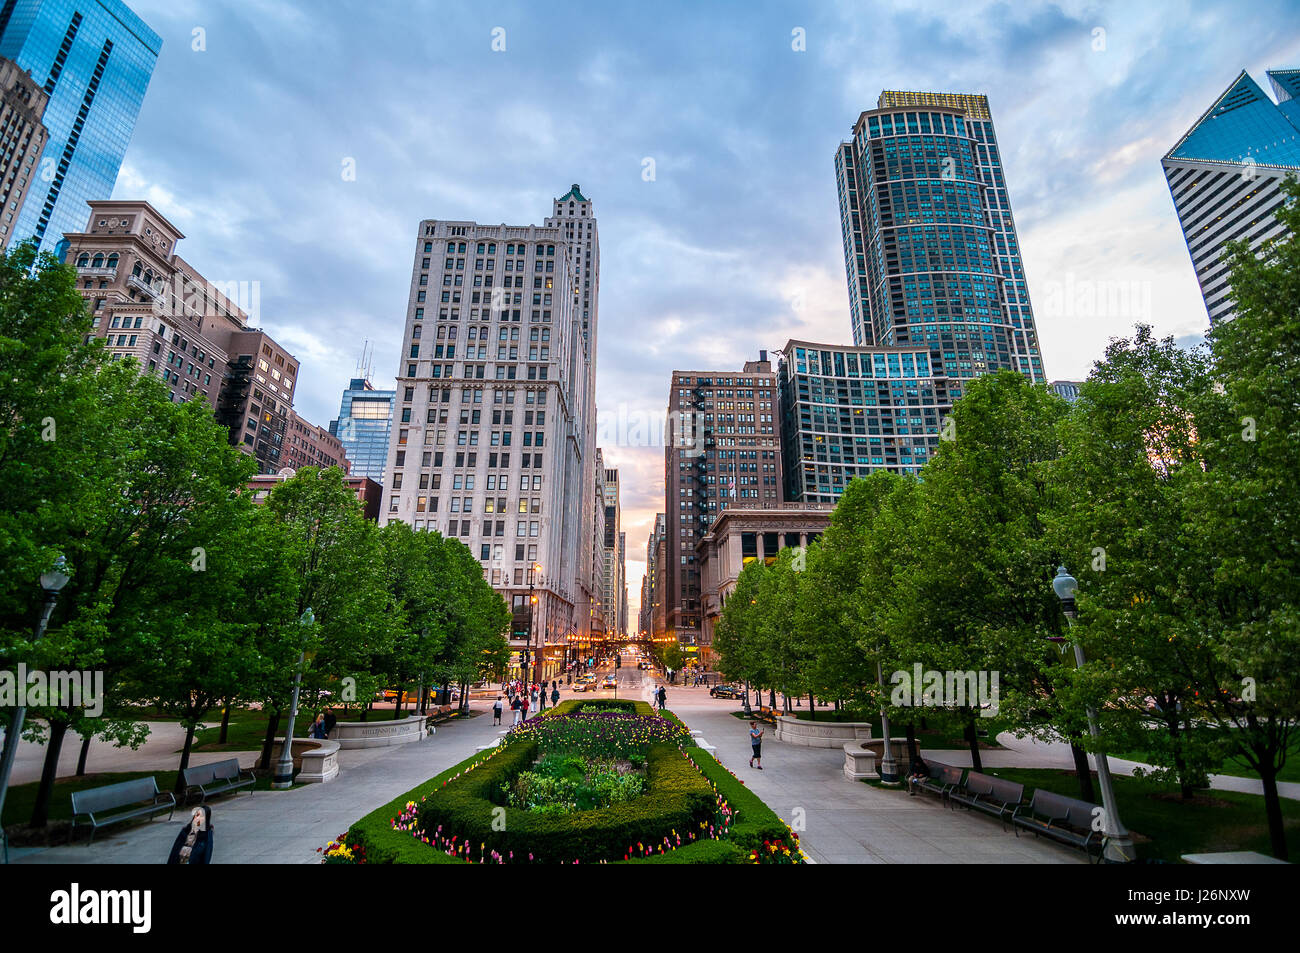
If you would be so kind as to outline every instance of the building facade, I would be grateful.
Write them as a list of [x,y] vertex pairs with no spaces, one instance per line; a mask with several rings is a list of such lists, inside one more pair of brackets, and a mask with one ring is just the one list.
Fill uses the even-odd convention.
[[777,377],[765,352],[760,352],[759,360],[746,362],[742,371],[673,371],[665,445],[666,534],[664,560],[661,566],[667,592],[663,636],[686,647],[698,643],[702,621],[701,584],[696,545],[720,513],[733,501],[775,503],[782,500],[781,437]]
[[4,244],[35,237],[43,250],[52,250],[65,235],[81,228],[87,202],[110,197],[161,47],[161,38],[120,0],[7,0],[0,8],[0,54],[37,79],[48,101],[42,118],[48,133],[37,176],[19,210],[6,205],[0,223]]
[[834,504],[853,478],[866,476],[874,470],[916,474],[937,451],[945,418],[952,408],[952,383],[932,366],[932,353],[927,347],[893,348],[819,344],[794,340],[787,343],[779,367],[782,466],[786,501],[808,504]]
[[[513,608],[536,620],[531,642],[543,658],[542,675],[555,673],[574,644],[589,639],[593,605],[595,520],[594,361],[598,253],[591,204],[575,190],[555,202],[552,226],[511,226],[427,220],[417,228],[402,359],[397,370],[395,433],[389,449],[383,521],[403,520],[418,530],[436,530],[464,542],[482,563],[486,577]],[[538,602],[529,613],[530,577]]]
[[741,571],[752,561],[760,560],[769,565],[774,564],[780,549],[798,547],[805,551],[829,526],[834,503],[779,503],[736,503],[721,512],[696,547],[701,572],[702,604],[702,628],[698,651],[685,650],[703,664],[711,667],[715,659],[712,647],[716,624],[727,599],[734,590]]
[[12,60],[0,56],[0,208],[9,219],[0,222],[0,247],[8,244],[14,222],[33,183],[38,184],[38,163],[49,135],[42,119],[49,97],[31,75],[18,67]]
[[314,424],[301,417],[294,411],[290,410],[282,457],[286,465],[295,469],[310,466],[320,468],[339,467],[346,474],[350,473],[350,464],[342,444],[329,430]]
[[1286,176],[1300,174],[1300,69],[1268,71],[1268,76],[1277,100],[1275,104],[1244,70],[1163,158],[1162,165],[1211,323],[1232,316],[1233,304],[1227,262],[1221,254],[1228,241],[1245,241],[1253,251],[1286,231],[1274,215],[1287,199],[1280,187]]
[[621,528],[621,506],[619,472],[618,468],[605,468],[603,483],[603,567],[601,599],[605,631],[612,637],[626,635],[625,574],[625,562],[623,550],[624,533]]
[[840,143],[835,162],[854,345],[930,349],[932,368],[952,380],[953,397],[960,396],[961,381],[995,370],[1016,369],[1037,383],[1045,380],[1019,245],[987,97],[969,94],[885,91],[875,109],[861,113],[849,142]]
[[146,201],[91,201],[91,213],[84,231],[66,234],[66,262],[76,269],[78,289],[91,313],[92,333],[102,338],[114,359],[135,358],[144,372],[161,378],[174,402],[201,399],[210,406],[218,422],[229,429],[231,443],[257,459],[260,473],[272,474],[289,464],[285,451],[299,369],[297,359],[262,329],[248,327],[249,314],[225,292],[233,289],[209,281],[175,252],[184,235]]
[[[368,378],[353,378],[342,396],[339,417],[329,423],[329,433],[338,439],[351,465],[351,473],[356,476],[366,476],[383,486],[394,413],[396,390],[376,390]],[[411,407],[404,408],[406,419],[402,422],[410,424]]]
[[1049,390],[1071,403],[1077,401],[1080,395],[1080,389],[1083,382],[1075,381],[1058,380],[1050,382],[1048,385]]

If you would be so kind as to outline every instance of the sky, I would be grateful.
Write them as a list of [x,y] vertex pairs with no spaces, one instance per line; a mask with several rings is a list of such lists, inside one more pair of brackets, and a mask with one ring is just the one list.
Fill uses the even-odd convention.
[[[663,445],[652,441],[666,408],[672,369],[732,369],[795,338],[845,344],[851,340],[833,160],[837,145],[884,89],[985,93],[990,101],[1049,379],[1083,379],[1109,341],[1142,320],[1186,343],[1199,339],[1208,322],[1159,160],[1245,68],[1268,90],[1264,69],[1300,66],[1300,1],[1141,3],[818,2],[490,3],[126,0],[163,39],[163,48],[112,198],[149,200],[186,235],[177,252],[212,282],[257,281],[260,323],[302,363],[295,408],[309,420],[327,426],[369,340],[376,387],[393,386],[405,322],[414,232],[422,218],[539,225],[574,182],[594,204],[601,249],[597,394],[605,464],[620,469],[632,625],[654,513],[663,509]],[[1116,305],[1085,306],[1089,291]]]

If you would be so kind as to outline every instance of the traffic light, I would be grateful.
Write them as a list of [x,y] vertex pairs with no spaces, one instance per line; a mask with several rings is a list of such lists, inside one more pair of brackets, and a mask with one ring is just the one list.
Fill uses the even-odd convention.
[[615,654],[615,662],[616,668],[621,668],[621,654]]

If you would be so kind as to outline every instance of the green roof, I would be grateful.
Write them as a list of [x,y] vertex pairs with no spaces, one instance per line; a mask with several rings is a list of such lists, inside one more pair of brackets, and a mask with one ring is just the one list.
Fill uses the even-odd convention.
[[570,200],[584,202],[589,201],[581,194],[579,185],[576,183],[571,186],[570,191],[560,198],[558,201],[562,202]]

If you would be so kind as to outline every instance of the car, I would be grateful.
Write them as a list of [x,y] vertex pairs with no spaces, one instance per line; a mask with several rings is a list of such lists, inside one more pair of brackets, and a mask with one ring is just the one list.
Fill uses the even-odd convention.
[[617,681],[616,676],[612,674],[605,676],[602,687],[608,689],[616,687]]
[[709,696],[718,698],[741,699],[745,697],[745,689],[740,686],[721,684],[709,688]]
[[572,685],[572,690],[575,692],[585,692],[588,688],[588,684],[584,679],[580,679]]

